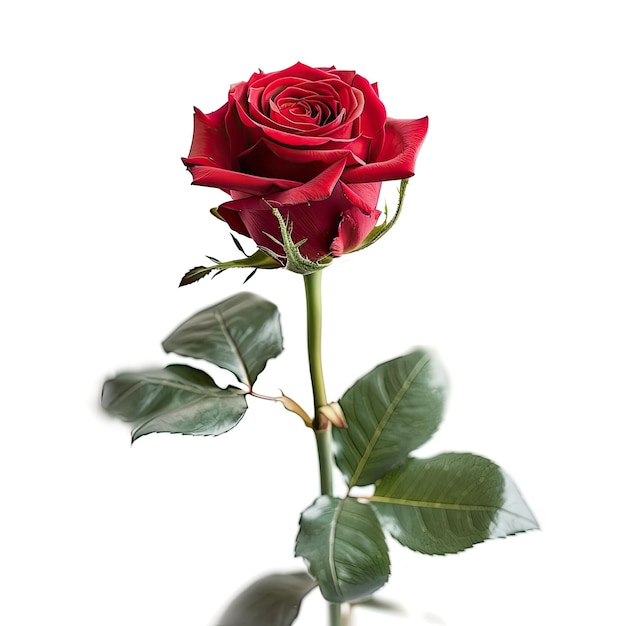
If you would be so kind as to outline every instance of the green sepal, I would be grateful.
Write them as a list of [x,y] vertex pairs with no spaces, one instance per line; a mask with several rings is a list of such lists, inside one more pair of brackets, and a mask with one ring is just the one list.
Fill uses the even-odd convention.
[[272,240],[283,248],[285,255],[279,255],[272,251],[266,248],[261,248],[278,261],[283,261],[284,267],[290,271],[304,275],[310,274],[321,270],[328,266],[332,261],[332,257],[327,256],[315,262],[301,255],[299,249],[308,239],[303,239],[298,242],[294,242],[292,236],[293,226],[288,220],[284,219],[280,212],[277,208],[272,208],[272,212],[278,221],[282,239],[282,242],[266,232],[265,234]]
[[274,269],[283,267],[278,261],[264,251],[260,249],[253,254],[244,258],[223,262],[216,261],[215,265],[207,266],[197,266],[188,271],[183,277],[179,286],[184,286],[197,281],[213,272],[215,276],[228,269],[236,268],[251,269],[255,271],[258,269]]
[[395,213],[389,221],[388,218],[388,207],[386,203],[384,209],[384,220],[382,224],[376,225],[359,246],[350,253],[361,250],[373,244],[390,230],[395,224],[401,212],[404,200],[406,189],[408,185],[409,178],[401,180],[398,192],[399,194],[398,204]]

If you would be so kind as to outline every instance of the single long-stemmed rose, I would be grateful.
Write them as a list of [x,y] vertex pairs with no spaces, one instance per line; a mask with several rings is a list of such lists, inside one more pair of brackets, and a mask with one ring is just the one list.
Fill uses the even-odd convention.
[[[310,364],[316,414],[327,403],[321,365],[321,298],[319,270],[333,258],[357,250],[372,232],[380,216],[377,207],[382,181],[404,179],[413,175],[417,155],[427,132],[428,118],[401,120],[388,118],[377,88],[355,72],[313,67],[299,63],[282,71],[254,74],[249,80],[232,86],[226,104],[210,115],[195,110],[193,140],[188,159],[183,159],[193,176],[194,184],[220,188],[233,198],[213,211],[235,231],[252,238],[260,250],[289,269],[305,274]],[[332,495],[332,464],[330,432],[327,418],[320,412],[315,419],[323,495]],[[331,604],[331,624],[338,623],[338,604]]]
[[[256,391],[257,378],[270,359],[282,353],[282,334],[276,306],[254,294],[241,293],[190,317],[163,342],[165,351],[208,361],[233,373],[235,383],[221,389],[206,372],[184,365],[170,365],[163,369],[124,373],[104,383],[103,408],[133,423],[133,439],[156,431],[199,435],[221,435],[237,425],[247,411],[247,395],[278,401],[314,431],[318,448],[321,494],[302,514],[294,552],[305,560],[309,573],[267,576],[243,591],[224,612],[222,623],[290,625],[297,616],[302,598],[317,586],[329,605],[329,626],[341,626],[343,603],[360,603],[387,582],[390,566],[385,532],[411,550],[427,554],[456,553],[490,538],[502,537],[537,527],[536,521],[511,479],[493,462],[473,454],[448,453],[424,460],[411,455],[435,433],[444,415],[447,379],[435,356],[421,348],[379,365],[356,381],[336,402],[326,398],[321,351],[321,276],[334,257],[370,246],[395,223],[427,129],[427,119],[398,120],[387,117],[376,86],[354,72],[298,64],[276,73],[258,73],[231,88],[226,105],[207,116],[196,109],[192,147],[185,162],[196,184],[220,188],[232,197],[212,212],[238,233],[250,237],[259,249],[244,258],[189,270],[181,284],[191,283],[208,274],[235,267],[252,269],[284,267],[304,275],[306,300],[309,367],[314,403],[312,415],[288,395],[271,397]],[[379,224],[378,202],[382,181],[401,179],[399,207],[392,219]],[[346,487],[343,498],[334,496],[332,473],[335,466],[342,472]],[[353,495],[353,487],[374,486],[372,496]]]

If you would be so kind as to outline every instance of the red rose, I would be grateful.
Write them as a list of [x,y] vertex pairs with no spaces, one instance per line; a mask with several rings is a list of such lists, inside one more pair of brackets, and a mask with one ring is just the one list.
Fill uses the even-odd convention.
[[257,245],[280,255],[284,254],[278,220],[271,209],[277,207],[292,229],[293,242],[306,241],[298,248],[302,256],[313,261],[332,255],[336,257],[356,249],[373,229],[380,214],[376,207],[382,182],[413,176],[416,157],[427,131],[428,119],[402,120],[387,118],[385,108],[378,96],[377,86],[352,71],[313,68],[299,63],[283,71],[254,74],[249,80],[231,87],[227,103],[209,116],[195,109],[193,139],[189,157],[182,160],[193,175],[193,183],[222,189],[233,198],[219,207],[218,214],[235,231],[252,238]]

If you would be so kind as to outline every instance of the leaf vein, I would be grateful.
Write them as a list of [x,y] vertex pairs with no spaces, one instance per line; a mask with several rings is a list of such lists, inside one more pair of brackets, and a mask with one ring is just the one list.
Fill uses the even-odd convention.
[[329,532],[329,549],[328,553],[329,567],[333,584],[336,592],[340,596],[340,590],[338,574],[336,569],[335,556],[335,541],[337,530],[338,521],[345,502],[345,500],[338,501],[338,503],[332,517]]
[[248,387],[252,389],[251,377],[242,353],[229,330],[223,317],[220,311],[216,309],[215,315],[225,336],[227,341],[241,364],[243,369]]
[[381,496],[371,496],[367,499],[371,502],[378,502],[387,504],[416,507],[421,508],[466,511],[484,511],[493,512],[501,511],[500,507],[489,505],[479,505],[443,502],[435,502],[411,500],[401,498]]
[[424,354],[405,379],[393,398],[390,402],[383,416],[377,426],[360,460],[350,481],[348,488],[350,489],[356,485],[362,472],[370,457],[377,442],[394,412],[401,401],[407,393],[412,383],[424,367],[429,363],[430,359],[428,355]]

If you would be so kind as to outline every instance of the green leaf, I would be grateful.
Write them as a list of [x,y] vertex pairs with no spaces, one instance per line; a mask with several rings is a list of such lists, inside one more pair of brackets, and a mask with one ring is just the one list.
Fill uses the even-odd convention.
[[490,538],[500,537],[538,528],[537,522],[514,484],[496,464],[486,458],[467,453],[445,453],[429,459],[410,458],[400,467],[384,476],[376,485],[375,494],[370,499],[387,531],[402,544],[413,550],[432,555],[456,553]]
[[220,618],[218,626],[290,626],[296,618],[299,612],[302,600],[318,584],[305,572],[287,574],[274,574],[266,576],[254,582],[239,594],[230,604]]
[[282,352],[283,344],[278,309],[274,304],[252,293],[242,292],[194,315],[177,328],[163,343],[164,351],[206,360],[232,372],[243,383],[251,387],[269,360]]
[[193,435],[218,435],[228,431],[238,423],[247,409],[247,404],[244,392],[234,387],[219,388],[209,375],[202,371],[185,365],[170,365],[165,368],[132,373],[123,373],[105,382],[102,394],[102,406],[108,412],[136,425],[132,433],[132,442],[144,435],[156,432],[166,432]]
[[389,575],[389,557],[383,531],[372,507],[366,503],[361,503],[351,498],[342,500],[328,496],[321,496],[307,509],[302,513],[295,554],[304,558],[311,574],[315,577],[326,600],[333,602],[353,601],[369,595],[385,584]]
[[442,419],[446,387],[445,377],[440,366],[428,352],[418,349],[406,355],[379,365],[354,384],[339,401],[348,425],[348,429],[333,429],[334,450],[337,464],[350,486],[371,484],[402,462],[409,453],[427,441],[437,429]]

